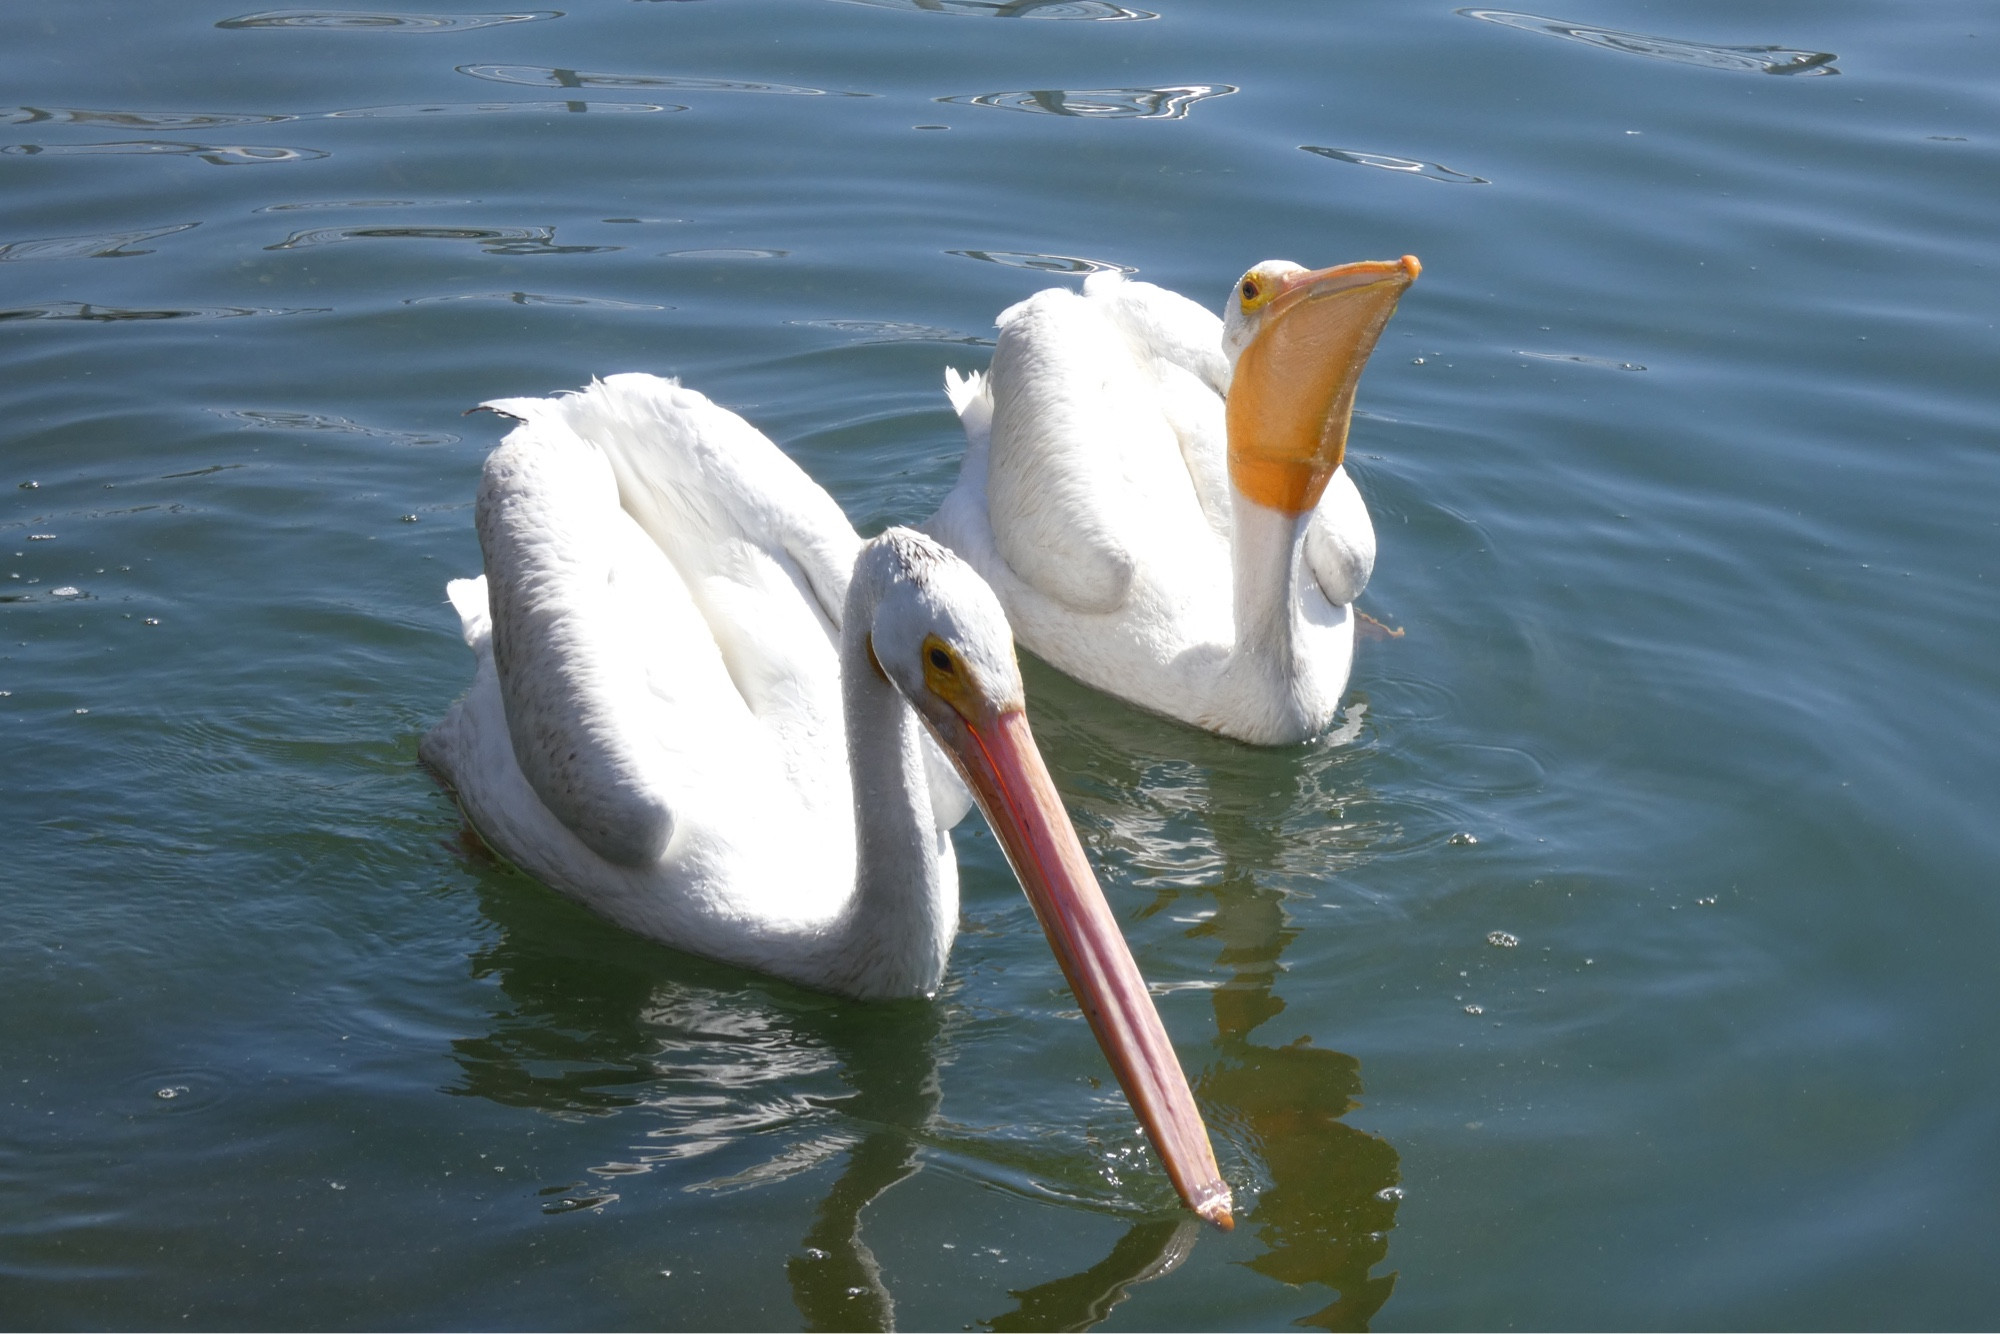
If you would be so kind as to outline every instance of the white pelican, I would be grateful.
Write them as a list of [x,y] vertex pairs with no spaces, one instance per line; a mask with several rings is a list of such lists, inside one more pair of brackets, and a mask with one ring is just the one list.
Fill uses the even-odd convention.
[[831,498],[747,422],[670,380],[623,374],[558,399],[503,399],[484,405],[521,421],[486,461],[475,514],[486,574],[448,586],[478,667],[471,690],[423,740],[420,756],[450,784],[474,828],[511,861],[625,927],[669,945],[859,999],[935,993],[958,922],[957,875],[948,829],[967,812],[967,795],[926,738],[943,747],[995,830],[1109,1059],[1181,1196],[1200,1215],[1228,1228],[1230,1198],[1177,1058],[1030,735],[1007,620],[988,588],[971,569],[925,536],[899,528],[862,543]]
[[968,440],[959,481],[925,529],[965,558],[994,588],[1021,643],[1069,675],[1153,711],[1254,744],[1284,744],[1314,736],[1331,722],[1351,668],[1355,600],[1374,566],[1374,532],[1361,497],[1341,466],[1357,380],[1400,296],[1421,270],[1414,256],[1310,271],[1287,261],[1265,261],[1243,275],[1221,320],[1189,299],[1111,271],[1091,275],[1081,290],[1047,289],[1004,311],[990,373],[945,377]]

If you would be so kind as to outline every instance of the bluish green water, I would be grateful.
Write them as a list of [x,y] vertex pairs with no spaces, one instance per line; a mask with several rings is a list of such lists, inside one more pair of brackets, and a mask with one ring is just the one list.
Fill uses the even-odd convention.
[[[1614,1327],[1990,1327],[2000,1318],[1996,765],[2000,691],[1996,47],[1990,6],[1567,1],[1551,14],[1389,3],[718,0],[507,11],[449,0],[388,18],[231,5],[15,0],[0,24],[0,1108],[0,1323],[10,1327]],[[769,432],[869,530],[926,516],[954,478],[960,443],[941,371],[984,365],[995,312],[1063,275],[1111,263],[1215,304],[1247,265],[1271,255],[1319,264],[1413,252],[1426,264],[1363,383],[1351,461],[1382,538],[1366,611],[1404,634],[1362,645],[1345,726],[1322,744],[1256,752],[1135,713],[1029,663],[1034,725],[1206,1106],[1241,1207],[1235,1234],[1188,1233],[978,817],[960,830],[966,921],[937,1004],[860,1007],[670,953],[623,935],[484,855],[414,752],[471,671],[441,587],[478,566],[468,504],[499,423],[464,408],[629,369],[680,375]]]

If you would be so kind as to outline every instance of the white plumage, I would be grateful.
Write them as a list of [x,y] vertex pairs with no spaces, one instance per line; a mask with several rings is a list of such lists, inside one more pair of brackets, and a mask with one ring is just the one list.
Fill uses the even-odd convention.
[[558,399],[505,399],[486,405],[521,422],[486,462],[476,514],[487,574],[448,588],[478,665],[472,689],[424,740],[421,756],[452,785],[474,826],[509,859],[623,926],[687,950],[857,996],[933,992],[958,921],[955,860],[946,832],[970,807],[965,789],[897,699],[868,698],[865,721],[900,740],[865,737],[890,780],[870,787],[872,819],[908,826],[911,834],[892,873],[867,876],[865,890],[898,899],[871,913],[857,904],[857,817],[842,690],[841,627],[860,542],[833,500],[753,427],[696,392],[647,375],[619,375]]
[[1178,294],[1110,272],[1091,275],[1081,290],[1047,289],[1001,313],[999,343],[988,375],[947,373],[947,388],[968,442],[959,482],[924,528],[964,557],[993,585],[1022,643],[1070,675],[1151,710],[1254,743],[1300,741],[1329,725],[1347,681],[1353,646],[1353,601],[1366,586],[1375,558],[1374,534],[1364,503],[1341,464],[1355,378],[1416,266],[1414,259],[1316,272],[1273,260],[1244,275],[1227,322]]
[[959,887],[949,829],[977,799],[1029,897],[1087,1018],[1183,1200],[1225,1228],[1231,1201],[1175,1053],[1031,738],[1006,615],[972,568],[924,535],[898,528],[862,543],[828,496],[748,423],[670,380],[623,374],[557,399],[506,399],[486,405],[520,421],[485,463],[476,516],[486,575],[449,585],[477,666],[472,689],[423,740],[420,756],[450,783],[471,823],[503,856],[618,923],[663,943],[860,999],[933,994],[957,929]]

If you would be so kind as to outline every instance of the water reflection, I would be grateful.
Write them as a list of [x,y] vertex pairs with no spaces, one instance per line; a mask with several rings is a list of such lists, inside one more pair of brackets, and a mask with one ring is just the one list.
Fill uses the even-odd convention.
[[1200,1237],[1203,1225],[1192,1217],[1152,1220],[1135,1225],[1119,1240],[1103,1260],[1080,1273],[1009,1294],[1017,1299],[1017,1305],[1005,1314],[979,1322],[983,1328],[998,1331],[1083,1330],[1099,1324],[1139,1284],[1170,1274],[1189,1256]]
[[659,311],[674,308],[663,304],[635,302],[599,297],[546,294],[516,290],[479,293],[448,294],[404,299],[403,305],[416,305],[495,301],[527,306],[588,307],[602,309]]
[[21,107],[0,108],[0,124],[31,124],[38,123],[92,125],[131,129],[199,129],[233,125],[278,123],[295,119],[292,115],[247,113],[166,113],[92,110],[69,108]]
[[749,92],[786,95],[868,97],[874,94],[855,92],[838,92],[800,86],[682,76],[614,74],[587,72],[564,68],[498,64],[468,64],[457,67],[457,72],[488,81],[527,86],[570,88],[659,88],[683,91]]
[[1247,1266],[1281,1283],[1329,1287],[1336,1298],[1294,1323],[1332,1330],[1364,1329],[1393,1291],[1396,1274],[1370,1275],[1386,1256],[1398,1204],[1399,1156],[1388,1142],[1344,1123],[1363,1089],[1357,1059],[1300,1037],[1277,1046],[1256,1042],[1254,1032],[1285,1011],[1283,955],[1300,933],[1286,906],[1291,900],[1328,893],[1332,876],[1367,859],[1400,832],[1391,824],[1350,816],[1375,804],[1358,775],[1357,725],[1305,753],[1254,751],[1131,712],[1109,713],[1052,673],[1035,670],[1029,689],[1050,716],[1035,720],[1072,809],[1098,845],[1113,848],[1125,880],[1155,889],[1146,917],[1170,911],[1191,939],[1214,943],[1214,1059],[1195,1085],[1213,1126],[1249,1157],[1260,1182],[1240,1182],[1238,1226],[1266,1248]]
[[[755,1188],[840,1163],[785,1269],[791,1295],[806,1329],[893,1328],[896,1295],[863,1230],[866,1209],[921,1169],[928,1148],[960,1138],[941,1113],[940,1066],[950,1055],[946,1005],[862,1005],[810,994],[715,964],[671,954],[600,923],[521,878],[498,871],[481,877],[481,910],[500,930],[471,963],[504,997],[484,1033],[451,1042],[460,1078],[448,1091],[578,1119],[639,1111],[647,1124],[574,1179],[550,1184],[541,1205],[548,1213],[606,1207],[634,1176],[672,1169],[678,1190],[721,1193]],[[1259,1249],[1242,1264],[1279,1284],[1330,1290],[1294,1323],[1331,1330],[1365,1329],[1393,1292],[1397,1275],[1371,1273],[1385,1260],[1399,1202],[1399,1157],[1389,1142],[1344,1123],[1363,1089],[1357,1060],[1305,1037],[1259,1042],[1257,1031],[1285,1011],[1285,955],[1302,932],[1290,909],[1398,834],[1393,825],[1342,815],[1374,804],[1357,764],[1366,742],[1357,718],[1343,743],[1272,756],[1119,710],[1033,665],[1038,730],[1086,837],[1111,852],[1115,875],[1156,892],[1143,920],[1167,911],[1215,963],[1197,970],[1212,999],[1213,1054],[1194,1082],[1239,1190],[1238,1231]],[[1102,1321],[1137,1285],[1173,1272],[1202,1237],[1198,1224],[1177,1214],[1137,1218],[1106,1253],[1071,1274],[1011,1293],[1013,1306],[978,1322],[985,1329],[1087,1329]]]
[[104,323],[190,319],[215,319],[267,315],[287,315],[329,312],[331,308],[258,308],[217,306],[176,308],[127,308],[75,301],[58,301],[37,306],[0,309],[0,321],[34,319]]
[[[681,1189],[723,1193],[784,1180],[845,1154],[845,1165],[821,1202],[786,1271],[805,1329],[892,1328],[896,1306],[860,1225],[864,1208],[919,1169],[919,1136],[938,1119],[940,1009],[924,1003],[865,1005],[807,993],[702,960],[675,955],[590,919],[521,878],[496,873],[482,878],[481,910],[500,932],[472,961],[473,975],[494,979],[505,999],[486,1034],[451,1042],[461,1076],[448,1092],[575,1118],[643,1110],[652,1124],[639,1143],[586,1170],[591,1180],[554,1186],[544,1193],[546,1213],[602,1207],[616,1199],[619,1180],[708,1160],[716,1170]],[[464,849],[476,861],[493,864],[467,830]]]
[[358,200],[328,200],[279,203],[265,206],[252,210],[257,213],[347,208],[432,207],[473,205],[480,201],[465,199],[444,199],[422,200],[400,199],[362,199]]
[[189,230],[200,225],[197,221],[141,230],[29,240],[0,244],[0,262],[15,262],[88,258],[121,258],[152,254],[153,250],[131,248],[141,242]]
[[1046,272],[1069,274],[1084,274],[1103,271],[1114,271],[1129,274],[1139,271],[1134,267],[1096,259],[1029,252],[962,249],[953,249],[945,253],[991,263]]
[[1275,1048],[1250,1041],[1251,1032],[1286,1008],[1275,988],[1282,953],[1299,932],[1287,922],[1281,893],[1238,871],[1213,888],[1216,914],[1189,934],[1216,938],[1220,946],[1216,960],[1232,974],[1212,995],[1220,1059],[1198,1081],[1197,1094],[1243,1134],[1269,1181],[1241,1221],[1267,1249],[1248,1263],[1257,1272],[1291,1286],[1319,1284],[1335,1291],[1336,1300],[1293,1323],[1331,1330],[1364,1329],[1392,1292],[1397,1275],[1371,1276],[1371,1269],[1385,1258],[1399,1198],[1399,1157],[1388,1142],[1342,1122],[1363,1089],[1356,1058],[1314,1045],[1308,1036]]
[[1837,74],[1835,53],[1795,50],[1772,46],[1739,46],[1713,45],[1579,24],[1518,12],[1469,8],[1454,11],[1462,16],[1505,25],[1630,54],[1736,72],[1816,76]]
[[464,103],[427,103],[359,108],[325,113],[325,119],[354,119],[483,115],[524,113],[535,114],[574,114],[663,113],[689,110],[685,105],[572,100],[566,101],[543,100],[531,101]]
[[938,102],[989,107],[1031,113],[1093,118],[1184,119],[1196,103],[1240,91],[1233,85],[1179,85],[1148,88],[1039,90],[942,97]]
[[1377,153],[1321,146],[1301,145],[1302,150],[1331,159],[1348,163],[1405,173],[1440,182],[1478,184],[1491,183],[1486,179],[1462,172],[1438,164]]
[[621,246],[556,245],[554,226],[512,227],[403,227],[358,227],[309,229],[293,232],[285,241],[263,247],[270,251],[297,249],[362,240],[435,240],[476,242],[485,254],[501,256],[521,256],[547,254],[599,253],[620,250]]
[[16,144],[0,146],[0,152],[12,155],[91,156],[104,155],[169,156],[193,156],[215,165],[223,166],[316,160],[330,156],[327,152],[315,149],[272,146],[218,145],[174,141],[143,140],[79,144]]
[[561,11],[481,14],[436,14],[298,10],[262,12],[219,21],[214,25],[221,29],[295,28],[420,33],[463,31],[499,25],[562,18]]
[[791,254],[790,250],[762,248],[702,248],[662,252],[660,257],[669,258],[707,260],[761,260],[786,258]]
[[[464,857],[482,867],[479,907],[498,933],[470,962],[474,976],[494,980],[503,998],[484,1033],[451,1040],[459,1078],[443,1091],[575,1119],[641,1112],[651,1126],[578,1179],[554,1183],[539,1192],[545,1214],[601,1209],[619,1200],[622,1182],[674,1167],[682,1190],[717,1194],[763,1186],[844,1159],[786,1266],[786,1278],[804,1329],[889,1329],[896,1324],[896,1300],[862,1228],[864,1210],[922,1167],[923,1148],[951,1131],[940,1115],[945,1008],[931,1003],[861,1004],[812,994],[700,959],[673,954],[597,921],[495,863],[468,829],[461,834]],[[1075,1274],[1017,1294],[1017,1308],[984,1324],[993,1329],[1081,1329],[1097,1322],[1136,1284],[1173,1272],[1199,1237],[1200,1224],[1179,1215],[1136,1223],[1103,1259]]]
[[460,437],[446,432],[408,432],[369,427],[337,415],[288,410],[212,409],[217,416],[243,423],[244,429],[267,429],[287,432],[310,431],[352,434],[388,440],[407,445],[418,446],[456,443]]
[[1104,0],[843,0],[873,7],[990,17],[1098,21],[1130,21],[1156,19],[1157,13],[1112,4]]
[[787,322],[795,326],[825,329],[851,335],[861,342],[942,342],[973,346],[994,346],[994,340],[946,328],[904,322],[841,319],[798,319]]
[[1579,354],[1540,352],[1516,349],[1516,355],[1538,360],[1561,362],[1628,371],[1643,371],[1647,369],[1645,365],[1627,361],[1622,361]]

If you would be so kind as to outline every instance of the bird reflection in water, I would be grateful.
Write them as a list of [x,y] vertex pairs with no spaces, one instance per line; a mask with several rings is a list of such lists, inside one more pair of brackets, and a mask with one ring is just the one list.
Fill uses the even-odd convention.
[[[504,998],[485,1034],[452,1041],[460,1081],[445,1091],[575,1119],[641,1110],[655,1122],[641,1143],[588,1168],[584,1179],[544,1189],[541,1208],[551,1214],[606,1207],[618,1201],[621,1179],[664,1169],[682,1176],[682,1190],[721,1192],[767,1185],[843,1160],[785,1268],[791,1297],[807,1330],[889,1329],[897,1323],[895,1300],[861,1228],[864,1209],[921,1167],[925,1145],[957,1137],[941,1115],[940,1055],[948,1007],[924,1002],[861,1004],[823,997],[704,960],[668,953],[592,918],[500,864],[467,828],[457,851],[478,870],[481,910],[499,932],[472,960],[473,974],[496,982]],[[1101,1319],[1132,1285],[1171,1271],[1190,1250],[1202,1224],[1183,1215],[1139,1224],[1102,1261],[1077,1275],[1018,1295],[1020,1311],[990,1324],[996,1328],[1085,1328]],[[689,1181],[684,1175],[703,1157],[719,1164],[716,1174]]]
[[[720,1191],[770,1184],[843,1160],[786,1267],[791,1297],[806,1330],[889,1329],[897,1323],[895,1298],[861,1230],[864,1209],[921,1168],[926,1145],[954,1138],[941,1117],[940,1057],[947,1006],[919,1002],[863,1006],[821,997],[632,939],[498,866],[467,830],[463,855],[480,866],[481,909],[500,931],[473,959],[474,976],[494,978],[508,1001],[487,1034],[452,1042],[462,1081],[448,1091],[575,1118],[643,1108],[660,1121],[624,1159],[590,1167],[587,1179],[543,1191],[545,1212],[600,1208],[616,1200],[619,1178],[712,1155],[722,1170],[685,1188]],[[1151,880],[1157,896],[1143,916],[1211,907],[1186,935],[1215,945],[1214,1055],[1195,1086],[1218,1136],[1235,1144],[1239,1235],[1264,1248],[1243,1264],[1280,1284],[1332,1288],[1335,1299],[1294,1322],[1327,1330],[1364,1329],[1392,1292],[1396,1276],[1370,1273],[1385,1257],[1397,1207],[1398,1155],[1387,1142],[1343,1123],[1362,1089],[1357,1060],[1302,1038],[1281,1046],[1255,1043],[1252,1032],[1284,1010],[1281,957],[1297,936],[1279,884],[1295,878],[1302,856],[1326,876],[1364,860],[1378,830],[1326,825],[1328,800],[1353,810],[1366,801],[1340,748],[1259,753],[1117,708],[1034,665],[1035,722],[1087,842],[1118,884]],[[977,1322],[989,1330],[1087,1329],[1102,1321],[1138,1285],[1174,1272],[1203,1235],[1192,1217],[1136,1220],[1102,1258],[1077,1272],[1010,1293],[1014,1306]]]
[[1399,1158],[1387,1141],[1345,1124],[1340,1118],[1355,1108],[1362,1086],[1356,1058],[1314,1045],[1308,1037],[1275,1048],[1250,1042],[1249,1032],[1284,1009],[1284,1000],[1273,992],[1280,954],[1298,931],[1285,924],[1280,893],[1239,875],[1215,887],[1216,914],[1195,931],[1221,938],[1219,961],[1235,973],[1213,994],[1219,1058],[1197,1082],[1197,1094],[1217,1120],[1246,1132],[1268,1181],[1241,1222],[1269,1249],[1247,1264],[1260,1274],[1290,1285],[1322,1284],[1339,1294],[1334,1302],[1293,1322],[1330,1330],[1363,1330],[1394,1289],[1395,1273],[1371,1278],[1370,1270],[1387,1256],[1387,1235],[1395,1222]]
[[1247,1267],[1283,1284],[1332,1288],[1336,1299],[1293,1323],[1331,1330],[1364,1330],[1392,1293],[1396,1274],[1370,1275],[1385,1258],[1401,1192],[1399,1155],[1387,1141],[1344,1123],[1362,1091],[1359,1061],[1302,1037],[1282,1045],[1260,1045],[1251,1034],[1287,1008],[1278,988],[1284,953],[1301,932],[1288,918],[1286,885],[1320,894],[1336,874],[1364,862],[1397,831],[1367,817],[1328,819],[1328,809],[1365,813],[1373,802],[1357,776],[1363,755],[1345,744],[1358,734],[1363,708],[1349,705],[1350,724],[1302,751],[1270,752],[1240,747],[1128,711],[1108,712],[1083,689],[1042,668],[1029,675],[1030,698],[1042,704],[1035,726],[1091,853],[1109,867],[1106,884],[1152,883],[1157,897],[1141,916],[1198,917],[1186,936],[1214,944],[1214,1059],[1196,1081],[1197,1096],[1219,1137],[1232,1141],[1261,1181],[1236,1180],[1241,1168],[1225,1164],[1239,1195],[1238,1233],[1253,1236],[1265,1248]]

